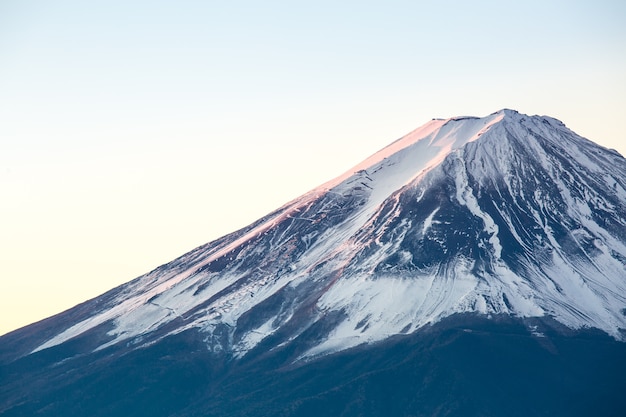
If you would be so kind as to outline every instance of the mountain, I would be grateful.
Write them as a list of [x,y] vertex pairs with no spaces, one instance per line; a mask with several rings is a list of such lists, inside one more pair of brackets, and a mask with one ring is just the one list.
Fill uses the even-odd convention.
[[0,415],[162,415],[183,416],[270,415],[293,416],[316,415],[619,415],[626,405],[622,392],[626,377],[626,161],[622,156],[577,135],[556,119],[503,110],[487,116],[435,119],[384,148],[343,175],[315,189],[244,228],[198,248],[130,282],[60,314],[0,337]]

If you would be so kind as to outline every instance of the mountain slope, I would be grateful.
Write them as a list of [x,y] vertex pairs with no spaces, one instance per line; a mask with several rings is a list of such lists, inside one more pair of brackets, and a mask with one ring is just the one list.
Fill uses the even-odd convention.
[[463,118],[435,120],[379,152],[348,173],[294,201],[247,228],[194,251],[120,289],[108,305],[34,349],[39,350],[64,342],[88,329],[107,324],[107,340],[100,348],[156,332],[162,335],[196,326],[209,334],[213,350],[225,349],[241,356],[267,336],[282,330],[281,343],[293,338],[319,320],[333,321],[331,333],[306,355],[328,352],[409,332],[448,315],[461,312],[500,313],[529,317],[548,315],[570,327],[597,327],[618,338],[626,323],[622,310],[626,305],[626,184],[624,159],[573,134],[555,119],[523,116],[507,109],[484,118]]
[[[626,159],[575,134],[555,119],[503,110],[483,118],[463,117],[432,121],[386,147],[345,174],[300,197],[245,228],[196,249],[147,274],[68,311],[0,338],[0,364],[14,382],[3,385],[0,412],[77,409],[58,399],[59,393],[91,392],[90,412],[111,395],[97,392],[131,368],[138,369],[123,390],[147,401],[137,390],[155,395],[174,380],[188,388],[163,406],[187,416],[206,409],[206,400],[229,394],[245,398],[238,413],[252,413],[265,374],[285,391],[293,377],[313,364],[330,363],[354,355],[343,386],[318,381],[304,390],[327,399],[332,391],[356,399],[353,389],[368,390],[351,379],[380,383],[364,375],[385,373],[379,361],[365,365],[357,352],[373,356],[403,362],[397,343],[412,339],[425,355],[438,355],[446,349],[461,353],[466,343],[503,343],[502,358],[481,358],[482,365],[505,366],[507,357],[542,355],[553,350],[579,352],[551,370],[561,375],[576,355],[603,352],[614,358],[624,351],[626,320]],[[414,357],[413,366],[445,385],[449,375]],[[286,401],[303,416],[301,404],[316,402],[297,389]],[[450,341],[442,341],[436,329],[448,329],[452,322],[460,332]],[[583,376],[592,370],[593,356],[586,356],[578,369]],[[247,384],[238,379],[252,369],[259,378]],[[526,353],[516,348],[515,339],[535,346]],[[210,412],[225,416],[226,403],[217,401],[221,408]],[[585,339],[601,340],[586,350]],[[76,370],[91,363],[94,371]],[[462,336],[473,328],[479,336]],[[144,371],[154,372],[152,379],[145,380]],[[489,403],[479,410],[490,410],[497,405]],[[605,398],[616,399],[611,387]],[[417,400],[415,411],[427,405]],[[613,371],[625,368],[622,360]],[[619,382],[618,373],[607,378]],[[226,386],[215,385],[222,377]]]

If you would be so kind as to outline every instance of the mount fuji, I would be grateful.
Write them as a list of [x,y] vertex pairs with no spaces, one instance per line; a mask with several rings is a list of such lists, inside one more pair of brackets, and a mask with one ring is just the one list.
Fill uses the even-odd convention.
[[0,337],[0,415],[179,416],[273,415],[280,416],[330,415],[355,416],[394,415],[463,416],[482,415],[621,415],[626,405],[622,390],[626,387],[626,158],[573,133],[561,122],[548,116],[530,116],[506,109],[484,117],[437,118],[387,146],[341,176],[314,189],[246,227],[200,247],[132,281],[62,313]]

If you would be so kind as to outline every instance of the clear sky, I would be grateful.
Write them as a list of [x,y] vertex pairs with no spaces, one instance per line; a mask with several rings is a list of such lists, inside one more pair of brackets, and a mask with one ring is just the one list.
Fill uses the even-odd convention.
[[483,116],[503,108],[556,117],[579,134],[626,155],[626,1],[606,1],[271,1],[0,0],[0,334],[64,310],[148,271],[197,246],[243,226],[314,187],[338,175],[382,147],[434,117]]

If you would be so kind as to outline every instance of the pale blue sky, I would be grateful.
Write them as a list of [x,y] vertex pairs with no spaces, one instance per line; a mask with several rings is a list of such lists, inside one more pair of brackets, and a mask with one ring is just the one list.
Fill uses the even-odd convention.
[[188,250],[242,226],[346,170],[370,154],[432,118],[465,115],[483,116],[505,107],[531,114],[550,114],[580,134],[626,155],[623,124],[626,104],[626,5],[620,1],[315,1],[50,1],[4,0],[0,2],[0,194],[0,333],[58,312],[166,262]]

